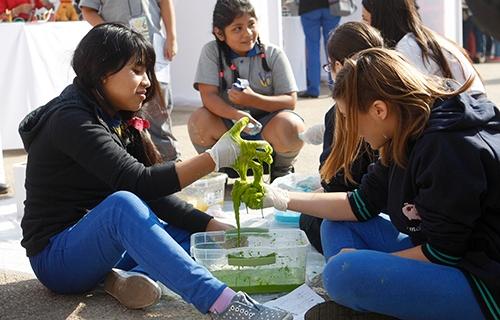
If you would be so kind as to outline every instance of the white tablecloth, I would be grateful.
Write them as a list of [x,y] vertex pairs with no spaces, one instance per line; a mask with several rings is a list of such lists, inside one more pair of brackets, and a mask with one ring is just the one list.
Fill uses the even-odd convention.
[[0,42],[2,46],[0,53],[0,126],[4,149],[15,149],[22,148],[22,144],[17,132],[18,124],[28,112],[46,103],[51,99],[57,96],[72,81],[74,74],[70,66],[72,55],[77,44],[90,28],[89,24],[85,22],[50,22],[46,23],[25,24],[21,23],[6,23],[0,24]]

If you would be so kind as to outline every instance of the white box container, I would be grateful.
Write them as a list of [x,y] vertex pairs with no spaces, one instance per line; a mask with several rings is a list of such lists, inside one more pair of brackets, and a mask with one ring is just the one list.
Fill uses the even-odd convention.
[[190,203],[196,208],[202,211],[206,211],[210,206],[218,205],[222,207],[224,200],[225,186],[228,176],[224,173],[214,172],[196,181],[182,190],[181,192],[177,193],[177,196]]
[[237,230],[195,233],[191,237],[191,254],[195,260],[204,266],[217,278],[236,291],[242,290],[248,293],[262,293],[285,292],[291,291],[305,282],[306,268],[306,256],[309,246],[309,242],[304,232],[298,229],[281,229],[241,228],[241,244],[237,247]]

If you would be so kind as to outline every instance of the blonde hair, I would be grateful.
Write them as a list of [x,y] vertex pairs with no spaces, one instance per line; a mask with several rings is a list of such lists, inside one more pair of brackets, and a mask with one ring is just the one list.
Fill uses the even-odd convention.
[[386,165],[393,162],[402,167],[406,167],[407,157],[407,146],[409,141],[418,137],[426,127],[434,102],[438,99],[451,97],[467,90],[473,79],[469,79],[458,90],[452,90],[447,84],[446,80],[435,77],[429,77],[423,74],[406,62],[402,55],[393,50],[380,48],[372,48],[361,51],[351,59],[346,59],[342,68],[337,75],[332,98],[342,101],[346,107],[343,115],[337,108],[333,149],[320,171],[322,179],[328,182],[339,170],[344,170],[346,180],[354,182],[350,171],[351,165],[358,155],[362,147],[362,141],[358,133],[358,113],[366,114],[373,102],[377,100],[383,100],[388,106],[389,112],[395,114],[398,120],[396,129],[391,139],[383,146],[379,150],[382,163]]

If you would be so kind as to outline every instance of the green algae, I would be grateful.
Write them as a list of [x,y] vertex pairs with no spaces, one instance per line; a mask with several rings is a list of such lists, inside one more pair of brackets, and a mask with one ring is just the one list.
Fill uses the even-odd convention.
[[[242,130],[246,127],[249,122],[249,118],[245,117],[237,122],[229,132],[232,138],[240,147],[240,153],[233,166],[240,178],[235,181],[232,192],[233,207],[235,214],[237,233],[237,242],[240,243],[240,215],[239,208],[242,202],[246,204],[247,208],[256,209],[262,209],[265,190],[263,186],[263,163],[271,164],[273,162],[272,155],[273,150],[271,146],[268,142],[262,140],[252,141],[242,139],[240,135]],[[248,182],[247,173],[250,168],[254,178],[252,182]]]
[[251,294],[262,293],[266,293],[289,292],[296,288],[304,283],[305,273],[305,268],[295,268],[285,267],[265,269],[254,268],[242,268],[231,270],[216,270],[211,272],[214,276],[226,284],[235,291],[243,291]]
[[267,255],[263,256],[253,257],[247,257],[243,256],[243,252],[239,254],[230,254],[227,256],[228,260],[228,265],[237,266],[250,266],[252,267],[257,266],[268,265],[276,263],[276,253],[271,253]]

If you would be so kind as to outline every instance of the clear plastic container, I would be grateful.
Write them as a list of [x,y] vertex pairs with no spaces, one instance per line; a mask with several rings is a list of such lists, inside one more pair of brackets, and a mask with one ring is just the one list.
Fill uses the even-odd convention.
[[216,277],[236,291],[242,290],[248,293],[264,293],[287,292],[291,291],[305,282],[306,268],[306,257],[309,246],[309,242],[304,232],[297,229],[281,229],[241,228],[240,246],[237,245],[237,230],[195,233],[191,237],[191,254],[197,262],[203,265]]
[[202,211],[206,211],[210,207],[215,205],[222,206],[224,202],[225,184],[228,177],[225,173],[214,172],[196,181],[182,190],[181,192],[177,193],[177,196],[193,205],[193,206]]

